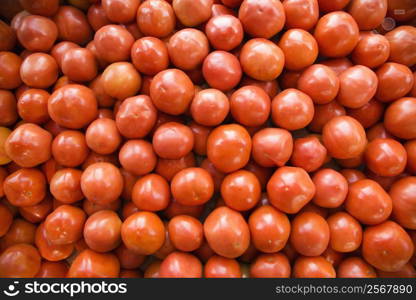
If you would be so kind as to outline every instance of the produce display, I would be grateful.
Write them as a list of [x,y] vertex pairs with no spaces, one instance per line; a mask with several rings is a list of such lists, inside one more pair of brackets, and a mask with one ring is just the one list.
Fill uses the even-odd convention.
[[327,278],[416,277],[416,0],[1,0],[0,6],[0,277],[147,277],[262,277]]

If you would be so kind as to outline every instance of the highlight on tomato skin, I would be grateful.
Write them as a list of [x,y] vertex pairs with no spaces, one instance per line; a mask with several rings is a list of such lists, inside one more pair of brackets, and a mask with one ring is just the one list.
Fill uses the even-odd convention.
[[122,278],[415,278],[416,238],[416,8],[412,0],[15,0],[0,7],[0,225],[0,277],[51,278],[63,277]]

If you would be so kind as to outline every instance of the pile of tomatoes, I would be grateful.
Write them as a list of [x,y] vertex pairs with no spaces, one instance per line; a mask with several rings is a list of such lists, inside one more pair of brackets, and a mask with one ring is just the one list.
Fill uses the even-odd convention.
[[0,6],[0,272],[3,277],[416,277],[416,0],[24,0],[3,0]]

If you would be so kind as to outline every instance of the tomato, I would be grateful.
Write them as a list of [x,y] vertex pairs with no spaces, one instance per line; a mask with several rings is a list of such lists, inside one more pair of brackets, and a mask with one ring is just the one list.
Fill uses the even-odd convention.
[[7,156],[21,166],[28,168],[36,166],[48,160],[51,155],[51,146],[52,138],[51,134],[37,125],[28,123],[19,126],[9,134],[4,144],[4,148]]
[[214,0],[176,0],[171,2],[175,13],[177,17],[182,24],[186,26],[193,27],[203,23],[208,20],[211,16],[211,8],[213,4]]
[[335,100],[328,103],[321,105],[314,105],[314,115],[312,120],[309,124],[308,128],[312,131],[317,132],[322,132],[324,126],[333,118],[338,116],[342,116],[346,114],[345,108],[339,104]]
[[167,122],[158,127],[154,133],[152,142],[155,153],[160,157],[166,159],[178,159],[185,156],[190,153],[194,145],[194,135],[189,127],[180,123],[174,122]]
[[121,226],[122,222],[116,213],[110,210],[102,210],[93,214],[87,219],[85,223],[83,236],[88,247],[93,250],[99,252],[109,252],[117,247],[121,240]]
[[349,108],[357,108],[361,107],[369,102],[373,98],[376,93],[378,85],[378,79],[376,75],[372,70],[367,67],[358,65],[351,67],[344,71],[339,75],[340,88],[337,97],[337,101],[342,105]]
[[97,62],[94,55],[92,51],[87,48],[74,48],[70,49],[63,54],[62,59],[60,63],[63,74],[67,76],[69,80],[77,82],[83,82],[90,81],[97,76]]
[[26,244],[17,244],[6,249],[0,256],[0,276],[8,278],[30,278],[35,276],[38,272],[40,268],[41,260],[40,256],[36,248],[30,245]]
[[372,30],[378,27],[383,21],[386,16],[387,12],[388,2],[387,0],[352,0],[348,11],[358,24],[360,30]]
[[202,277],[202,264],[194,255],[186,253],[180,252],[173,252],[166,257],[162,262],[160,266],[158,278],[197,278]]
[[245,128],[237,124],[229,124],[227,125],[222,125],[213,130],[208,138],[207,145],[207,154],[208,158],[218,170],[227,173],[235,171],[245,166],[248,162],[251,153],[252,143],[250,136]]
[[272,119],[275,124],[280,127],[284,128],[288,130],[295,130],[300,129],[305,127],[312,121],[314,114],[314,108],[312,99],[306,94],[296,89],[286,89],[286,90],[277,95],[272,101]]
[[253,212],[251,214],[248,221],[251,234],[251,239],[254,246],[260,251],[266,253],[274,253],[283,249],[289,238],[289,234],[291,230],[291,226],[288,217],[273,207],[268,205],[266,205],[258,208]]
[[197,218],[199,218],[202,214],[205,207],[204,205],[199,205],[193,206],[185,205],[181,204],[178,202],[173,198],[172,198],[168,206],[164,211],[164,215],[169,219],[173,218],[174,216],[183,215],[188,215]]
[[133,37],[128,30],[119,25],[105,25],[98,30],[95,34],[94,39],[94,43],[98,56],[105,61],[111,63],[128,60],[126,59],[130,57],[130,51],[134,41]]
[[210,200],[214,192],[214,183],[212,178],[210,174],[205,169],[199,168],[187,168],[176,173],[171,182],[171,189],[172,195],[179,204],[193,206],[197,205],[201,205],[205,203]]
[[10,203],[15,206],[28,206],[35,205],[42,201],[46,195],[46,180],[42,172],[37,169],[31,168],[22,168],[11,174],[5,178],[3,185],[4,193]]
[[338,267],[337,272],[337,276],[340,278],[376,278],[377,274],[373,267],[367,263],[362,259],[358,257],[349,257],[342,261]]
[[151,131],[153,127],[156,123],[157,117],[157,111],[150,98],[150,97],[143,95],[139,95],[125,99],[120,106],[118,111],[116,114],[116,124],[119,131],[122,135],[130,139],[135,138],[143,138]]
[[120,267],[124,269],[136,269],[140,267],[143,263],[145,260],[147,256],[137,254],[133,251],[129,249],[122,243],[120,246],[115,249],[115,253],[120,263]]
[[71,265],[67,274],[67,277],[72,278],[115,278],[119,276],[120,268],[120,264],[117,258],[114,254],[106,253],[101,253],[95,252],[89,249],[86,249],[81,252],[74,260]]
[[258,80],[251,78],[245,75],[240,83],[240,86],[244,86],[248,85],[255,86],[262,88],[269,96],[271,99],[275,97],[280,91],[280,89],[279,84],[277,80],[263,81]]
[[121,228],[121,237],[127,248],[138,254],[147,255],[155,253],[163,244],[165,240],[165,226],[159,217],[155,213],[141,211],[133,214],[124,221]]
[[53,176],[50,182],[50,191],[53,196],[58,200],[64,203],[69,204],[77,202],[84,198],[81,188],[81,181],[82,171],[75,169],[70,169],[66,169],[58,170]]
[[404,170],[406,166],[407,160],[407,154],[405,148],[398,142],[392,139],[375,139],[369,143],[365,152],[365,157],[367,166],[370,170],[378,175],[383,176],[395,176],[401,174]]
[[104,10],[106,15],[110,21],[117,23],[129,23],[135,19],[137,10],[139,6],[140,2],[139,0],[130,0],[126,1],[116,0],[102,0],[102,6]]
[[393,215],[395,220],[402,226],[409,229],[416,229],[416,225],[415,208],[416,210],[414,193],[416,192],[416,177],[409,176],[398,180],[391,186],[389,193],[393,203]]
[[119,160],[124,169],[128,171],[137,176],[144,175],[151,172],[155,168],[157,161],[156,155],[153,150],[152,146],[149,142],[142,140],[129,140],[122,146],[119,152]]
[[241,214],[227,207],[220,207],[215,209],[209,214],[204,223],[204,233],[210,247],[219,255],[229,258],[235,258],[243,254],[249,246],[250,236],[249,226],[241,215]]
[[167,46],[160,39],[153,37],[144,37],[139,39],[132,45],[131,52],[131,56],[132,62],[139,72],[148,75],[155,75],[161,71],[165,70],[169,65],[169,55]]
[[314,257],[301,257],[297,259],[293,267],[293,277],[296,278],[335,278],[336,274],[335,270],[331,263],[326,260],[321,256]]
[[384,118],[384,126],[390,133],[399,138],[407,139],[411,139],[416,138],[416,128],[412,121],[416,113],[416,98],[409,97],[405,97],[397,100],[392,103],[386,110]]
[[22,82],[20,75],[20,69],[22,62],[22,58],[15,54],[16,53],[6,51],[2,51],[0,54],[0,65],[1,69],[0,74],[0,89],[13,89],[18,87]]
[[197,249],[201,246],[203,239],[203,227],[201,223],[196,219],[190,216],[184,215],[180,215],[172,218],[169,222],[168,227],[169,237],[171,241],[173,246],[180,251],[189,252],[193,251]]
[[299,71],[305,68],[310,66],[314,63],[318,56],[318,46],[317,42],[313,36],[308,32],[302,29],[290,29],[284,33],[279,42],[279,46],[283,52],[285,56],[285,67],[290,70]]
[[337,96],[340,86],[340,82],[334,71],[328,67],[324,65],[319,64],[315,64],[310,66],[304,70],[298,80],[297,84],[297,88],[311,97],[315,104],[323,104],[330,103]]
[[177,115],[184,113],[190,104],[194,96],[195,91],[194,86],[190,78],[182,71],[178,69],[167,69],[157,74],[153,79],[150,85],[150,96],[157,109],[168,114]]
[[226,95],[219,90],[215,89],[205,89],[195,94],[190,107],[190,111],[193,118],[197,123],[202,125],[209,126],[214,126],[218,125],[224,121],[227,116],[230,109],[230,104],[228,99]]
[[171,5],[166,1],[150,0],[142,3],[139,7],[137,14],[137,23],[140,31],[145,35],[157,37],[159,38],[168,36],[174,30],[176,23],[176,19],[174,11]]
[[38,272],[35,276],[35,277],[40,278],[65,278],[69,268],[65,262],[55,262],[43,261]]
[[[17,120],[18,116],[17,112],[16,99],[14,95],[10,91],[4,90],[0,90],[0,109],[1,107],[0,115],[1,119],[0,120],[0,125],[4,126],[8,126],[14,124]],[[8,133],[9,128],[2,127],[3,134],[6,135],[6,133]]]
[[64,130],[55,137],[52,143],[52,155],[56,162],[56,163],[65,167],[75,167],[80,165],[88,159],[89,149],[86,142],[85,135],[81,132],[73,130]]
[[342,11],[336,11],[324,15],[318,22],[315,28],[314,36],[318,43],[321,54],[328,57],[342,57],[350,54],[357,44],[359,39],[359,29],[357,24],[353,17],[347,13]]
[[241,88],[234,92],[230,99],[230,106],[231,114],[236,121],[241,124],[247,126],[258,126],[262,125],[266,122],[269,117],[270,111],[271,101],[269,97],[265,91],[259,87],[249,85]]
[[49,214],[44,223],[45,237],[47,241],[54,245],[67,245],[75,242],[79,240],[82,236],[82,232],[85,222],[86,216],[83,210],[77,207],[69,205],[62,205],[57,208],[50,214]]
[[111,22],[108,18],[102,4],[100,3],[94,3],[88,8],[87,15],[88,23],[89,23],[94,31],[97,31],[102,27],[111,23]]
[[72,129],[78,129],[83,127],[95,119],[97,115],[97,102],[94,94],[91,89],[81,85],[75,84],[70,84],[62,87],[55,91],[48,100],[48,110],[51,118],[60,125]]
[[211,127],[204,126],[200,125],[195,122],[191,122],[189,125],[190,128],[193,133],[194,137],[194,142],[193,151],[197,154],[203,156],[201,155],[206,155],[207,149],[207,144],[208,136],[210,135],[211,131]]
[[318,169],[324,164],[327,158],[327,149],[323,145],[318,136],[311,135],[304,137],[295,139],[294,141],[293,150],[290,161],[293,166],[301,168],[308,172],[316,171]]
[[58,30],[56,24],[50,19],[42,16],[36,15],[29,15],[22,20],[20,25],[17,30],[17,37],[19,41],[27,50],[35,52],[47,52],[52,46],[57,38]]
[[316,188],[316,192],[312,202],[322,207],[333,208],[338,207],[342,205],[347,196],[348,190],[348,183],[344,176],[340,173],[334,170],[330,169],[321,169],[313,175],[312,180],[314,183]]
[[315,186],[308,174],[305,170],[295,167],[282,167],[277,169],[267,184],[267,191],[270,203],[283,212],[292,214],[296,213],[312,199],[315,193]]
[[416,271],[414,267],[413,267],[411,263],[407,263],[403,268],[395,272],[387,272],[379,270],[377,272],[379,277],[384,278],[414,278],[416,275]]
[[309,212],[305,212],[297,215],[292,222],[292,228],[290,237],[290,241],[295,250],[302,255],[309,256],[319,256],[324,252],[328,245],[330,238],[330,230],[327,221],[316,213]]
[[64,260],[68,258],[72,254],[74,250],[74,243],[71,243],[63,245],[57,245],[51,244],[48,240],[46,236],[45,226],[43,222],[37,227],[35,235],[35,244],[42,258],[54,262]]
[[[6,23],[2,21],[0,23],[0,31],[2,32],[2,36],[5,38],[1,41],[0,48],[1,51],[9,51],[11,50],[15,47],[16,43],[16,34],[12,27],[11,27]],[[20,10],[20,8],[17,9]]]
[[384,35],[378,34],[371,32],[361,32],[359,41],[352,53],[352,59],[356,64],[363,65],[370,68],[374,68],[378,67],[382,65],[388,60],[390,52],[390,45],[387,39]]
[[371,141],[378,138],[391,138],[395,139],[395,137],[387,131],[383,123],[378,123],[376,124],[367,130],[367,135],[368,141]]
[[412,26],[399,26],[385,35],[388,40],[390,44],[390,55],[389,60],[398,63],[403,64],[407,66],[413,66],[416,62],[416,54],[411,50],[415,47],[416,43],[415,36],[416,38],[416,29]]
[[210,53],[205,59],[203,63],[202,69],[203,77],[211,87],[223,91],[228,91],[232,89],[237,86],[240,81],[242,77],[242,67],[237,57],[226,51],[217,50]]
[[110,163],[104,162],[99,162],[91,165],[86,168],[81,177],[81,188],[83,193],[87,199],[98,204],[108,204],[116,200],[121,195],[123,188],[123,179],[119,169]]
[[[74,7],[68,6],[60,6],[57,13],[54,15],[53,19],[56,24],[58,28],[58,38],[61,40],[70,41],[80,45],[83,45],[90,41],[92,37],[92,31],[88,23],[88,21],[85,15],[81,10]],[[72,30],[68,30],[68,28],[72,28]]]
[[[5,151],[5,142],[9,136],[11,132],[8,128],[4,127],[0,127],[0,165],[4,165],[10,163],[11,161],[11,160],[7,155]],[[0,193],[1,194],[3,194],[3,192]],[[2,188],[2,187],[0,188],[1,190]],[[3,171],[2,174],[3,176]]]
[[204,267],[204,278],[241,278],[242,276],[239,263],[236,260],[222,257],[220,256],[213,256],[209,258]]
[[29,86],[35,88],[47,88],[54,84],[58,77],[58,66],[54,58],[50,55],[38,52],[31,54],[24,59],[20,69],[20,75],[24,83]]
[[368,227],[364,230],[362,249],[362,254],[365,260],[373,266],[383,271],[390,272],[399,271],[410,259],[414,251],[414,246],[410,237],[402,227],[393,221],[387,221],[378,225]]
[[379,67],[376,72],[377,77],[379,82],[377,90],[376,97],[379,101],[384,102],[391,102],[402,97],[404,97],[409,93],[412,88],[414,81],[413,75],[411,71],[407,66],[400,64],[392,62],[387,62]]
[[125,270],[121,269],[119,274],[118,278],[143,278],[143,273],[139,270]]
[[318,2],[320,10],[325,11],[323,12],[328,12],[341,10],[347,6],[350,1],[351,0],[318,0]]
[[[352,109],[351,108],[347,109],[347,114],[352,117],[359,121],[364,128],[368,128],[374,125],[383,118],[384,110],[384,104],[376,100],[373,99],[368,102],[362,106],[358,108]],[[367,138],[370,140],[369,136],[367,131]]]
[[231,208],[238,211],[244,211],[249,210],[255,206],[260,199],[261,195],[261,188],[260,183],[256,176],[251,172],[244,170],[240,170],[229,174],[223,179],[221,186],[221,195],[226,205]]
[[155,260],[147,266],[147,267],[144,274],[144,278],[159,278],[159,274],[161,262],[160,260]]
[[[240,58],[241,67],[247,75],[255,79],[265,81],[276,79],[282,72],[285,62],[285,58],[284,53],[281,48],[272,42],[263,38],[256,38],[248,41],[241,49]],[[264,2],[266,1],[262,0],[260,1]],[[277,0],[276,2],[280,4]]]
[[324,218],[326,218],[327,217],[329,212],[327,208],[324,208],[316,205],[312,202],[310,202],[304,206],[299,212],[301,213],[306,212],[312,212],[317,214]]
[[207,239],[204,239],[200,247],[195,251],[194,252],[202,262],[206,263],[208,260],[210,258],[215,255],[215,253],[211,248],[206,240]]
[[317,0],[285,0],[282,2],[286,17],[286,24],[285,24],[287,28],[297,28],[305,30],[311,30],[317,22],[319,18],[319,9]]
[[35,238],[36,226],[20,218],[14,219],[7,232],[2,238],[0,242],[0,252],[11,246],[22,243],[29,244],[34,244]]
[[282,30],[286,20],[284,8],[280,1],[274,0],[266,1],[268,0],[244,0],[240,7],[238,16],[243,25],[245,31],[250,35],[254,37],[270,38]]
[[13,216],[11,212],[8,208],[8,207],[2,204],[0,204],[0,237],[3,237],[8,231],[13,221]]
[[392,211],[392,201],[390,197],[378,183],[369,179],[362,179],[350,185],[347,198],[345,202],[345,208],[351,215],[358,219],[361,223],[371,225],[379,224],[387,219],[390,215]]
[[324,125],[322,139],[323,137],[323,142],[329,153],[332,157],[340,159],[354,158],[363,153],[367,144],[366,135],[364,129],[360,123],[354,119],[348,116],[338,116],[333,118]]
[[178,68],[182,70],[192,70],[202,65],[203,61],[209,52],[209,43],[207,38],[204,33],[196,29],[190,28],[186,28],[188,29],[183,29],[177,32],[170,37],[168,45],[168,49],[169,57],[172,63]]
[[29,123],[34,123],[39,124],[46,123],[50,119],[47,106],[48,100],[50,94],[44,90],[40,89],[29,89],[22,93],[18,100],[17,105],[18,113],[21,118],[25,121]]
[[234,16],[225,14],[226,15],[213,16],[207,23],[205,28],[205,32],[210,43],[215,49],[220,50],[229,51],[235,48],[240,45],[243,40],[244,35],[243,26],[240,20]]
[[261,254],[251,263],[250,268],[250,277],[259,278],[289,278],[291,273],[291,267],[288,258],[284,254],[280,253],[276,253],[272,254]]
[[404,144],[405,150],[406,148],[407,158],[407,165],[406,170],[412,174],[415,174],[416,172],[416,141],[414,140],[410,140]]
[[[168,222],[164,222],[165,226],[165,240],[162,246],[154,253],[154,257],[158,258],[159,259],[163,259],[167,257],[168,255],[176,250],[175,246],[174,246],[169,234]],[[195,228],[199,227],[198,226],[199,221],[198,221]],[[189,217],[190,216],[182,215],[183,216]],[[201,226],[201,231],[202,229],[202,224]],[[177,239],[180,243],[179,239],[181,238]],[[198,236],[198,235],[199,234],[195,235]],[[197,231],[199,230],[198,228]]]
[[362,240],[362,229],[360,224],[357,220],[347,213],[343,212],[337,212],[329,217],[327,220],[330,232],[330,245],[333,250],[341,252],[352,252],[358,249],[361,244]]
[[86,141],[89,148],[99,154],[108,154],[112,153],[117,149],[121,142],[121,137],[117,129],[116,122],[110,119],[104,118],[93,121],[88,127],[85,136]]
[[272,167],[276,166],[280,167],[286,164],[289,159],[293,149],[293,140],[290,132],[284,129],[276,128],[266,128],[259,131],[253,136],[252,143],[252,156],[255,161],[260,165],[264,167]]
[[54,15],[57,11],[59,7],[59,1],[57,0],[46,0],[40,1],[37,3],[33,3],[32,1],[28,0],[21,0],[23,1],[19,1],[21,6],[28,12],[32,14],[35,14],[50,17]]
[[133,202],[137,207],[138,209],[150,211],[157,211],[165,209],[168,205],[170,200],[170,191],[169,186],[165,179],[159,175],[155,174],[150,174],[139,178],[134,185],[132,191],[132,198]]
[[338,266],[340,264],[344,257],[344,253],[338,252],[332,249],[330,245],[329,245],[322,255],[325,259],[326,260],[332,264],[334,268]]

